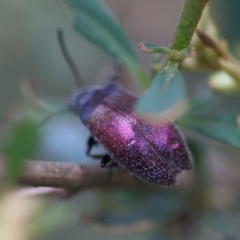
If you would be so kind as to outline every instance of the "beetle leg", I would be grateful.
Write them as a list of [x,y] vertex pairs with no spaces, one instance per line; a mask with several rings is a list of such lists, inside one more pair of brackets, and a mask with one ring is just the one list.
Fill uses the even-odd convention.
[[94,158],[101,158],[104,156],[102,155],[91,155],[90,152],[93,147],[99,143],[93,138],[95,137],[91,136],[90,136],[87,142],[86,155],[91,157]]
[[97,145],[98,145],[98,143],[94,138],[93,136],[90,136],[87,142],[86,153],[86,155],[92,158],[97,159],[101,159],[106,155],[104,154],[92,154],[90,153],[92,148]]
[[113,167],[118,166],[117,163],[116,163],[112,160],[108,154],[100,155],[94,154],[90,154],[91,149],[96,145],[99,143],[93,138],[95,137],[91,136],[90,136],[87,142],[87,144],[86,155],[87,155],[92,158],[97,159],[101,159],[101,164],[100,164],[102,168],[109,168]]
[[103,168],[109,168],[113,167],[118,166],[117,163],[112,160],[108,154],[107,154],[102,157],[100,166]]

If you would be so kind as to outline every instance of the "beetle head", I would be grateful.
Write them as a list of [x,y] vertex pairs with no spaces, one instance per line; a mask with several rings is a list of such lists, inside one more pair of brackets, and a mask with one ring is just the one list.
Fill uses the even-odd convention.
[[102,89],[100,86],[92,86],[94,87],[86,88],[78,88],[72,95],[69,105],[70,109],[77,113],[81,113],[83,108],[83,105],[84,107],[98,91]]

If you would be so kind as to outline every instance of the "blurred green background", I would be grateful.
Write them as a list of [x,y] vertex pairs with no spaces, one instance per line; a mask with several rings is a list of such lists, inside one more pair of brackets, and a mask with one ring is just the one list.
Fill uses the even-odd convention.
[[[72,92],[75,88],[75,83],[72,75],[61,53],[57,42],[56,31],[59,27],[64,29],[68,47],[80,70],[83,78],[87,85],[102,83],[111,71],[111,64],[108,57],[74,31],[71,26],[73,17],[69,8],[61,0],[0,0],[0,110],[1,132],[5,132],[8,122],[13,120],[20,111],[25,102],[20,92],[19,84],[22,80],[32,78],[36,82],[38,95],[42,98],[55,103],[59,107],[67,103]],[[106,2],[116,15],[130,37],[139,57],[140,62],[148,72],[151,63],[149,55],[142,53],[137,47],[138,43],[144,41],[156,43],[167,46],[171,39],[182,5],[184,1],[154,0],[147,1],[141,0],[107,0]],[[49,161],[66,161],[86,164],[99,164],[84,155],[85,143],[89,134],[76,117],[64,117],[53,119],[41,128],[41,140],[34,158]],[[214,0],[212,4],[212,10],[222,34],[229,42],[234,54],[238,56],[238,51],[240,35],[239,26],[239,14],[240,4],[238,0],[225,1],[221,0]],[[226,174],[228,179],[229,172],[233,173],[227,181],[227,185],[232,183],[231,179],[239,174],[239,163],[233,160],[239,158],[239,151],[225,145],[210,141],[211,149],[208,150],[208,163],[214,178],[225,184],[225,179],[218,174]],[[66,239],[123,239],[161,239],[153,236],[149,237],[149,232],[122,235],[102,234],[97,234],[90,228],[76,221],[74,225],[66,227],[47,236],[43,240]],[[80,212],[92,212],[99,204],[98,197],[95,191],[88,190],[68,201],[71,205],[71,201],[78,204],[80,208],[75,211],[76,219],[80,219]],[[206,74],[201,74],[192,80],[192,75],[186,74],[189,91],[205,90],[206,86]],[[233,231],[237,237],[240,233],[237,228]],[[235,222],[240,223],[240,218],[237,214]],[[231,159],[230,167],[226,159]]]

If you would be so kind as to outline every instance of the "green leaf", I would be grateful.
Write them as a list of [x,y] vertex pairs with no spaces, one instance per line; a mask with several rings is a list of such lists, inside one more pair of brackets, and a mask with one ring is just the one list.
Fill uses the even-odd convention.
[[193,130],[199,133],[214,139],[222,141],[230,144],[237,147],[240,147],[240,129],[238,125],[237,124],[237,114],[231,113],[233,114],[223,114],[221,115],[208,113],[210,114],[200,114],[190,115],[186,116],[183,120],[184,126]]
[[178,69],[178,65],[177,62],[169,62],[162,72],[158,73],[153,80],[151,85],[147,93],[140,98],[136,106],[137,112],[157,118],[161,117],[175,119],[179,117],[186,109],[187,104],[186,97],[185,89],[184,80],[181,74]]
[[109,51],[114,56],[115,52],[108,46],[107,39],[104,38],[109,37],[116,43],[127,53],[134,59],[137,60],[134,50],[133,50],[129,41],[126,35],[121,27],[119,23],[109,8],[105,5],[103,1],[95,0],[88,1],[84,0],[64,0],[68,5],[72,7],[76,15],[75,14],[76,19],[75,24],[76,29],[96,44],[100,45],[99,41],[102,41],[103,46],[102,46],[104,50]]
[[100,48],[106,53],[114,59],[124,65],[130,72],[134,77],[138,78],[143,86],[144,87],[148,86],[148,80],[142,70],[138,65],[136,56],[126,35],[115,17],[108,7],[101,1],[97,0],[85,1],[87,0],[64,0],[74,11],[75,17],[74,27],[85,37]]
[[35,126],[32,122],[27,120],[17,124],[14,128],[9,140],[9,141],[4,150],[4,154],[6,158],[6,177],[8,181],[12,182],[16,180],[19,175],[25,159],[31,155],[35,149],[37,143],[38,137],[37,130]]

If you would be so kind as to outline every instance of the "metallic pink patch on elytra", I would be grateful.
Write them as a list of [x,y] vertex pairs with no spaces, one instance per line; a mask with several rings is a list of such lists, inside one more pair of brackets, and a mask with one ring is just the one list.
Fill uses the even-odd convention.
[[128,140],[134,137],[134,132],[131,125],[127,122],[126,121],[125,119],[121,117],[117,117],[116,119],[115,117],[116,125],[116,129],[118,134],[120,134],[120,137],[125,139]]

